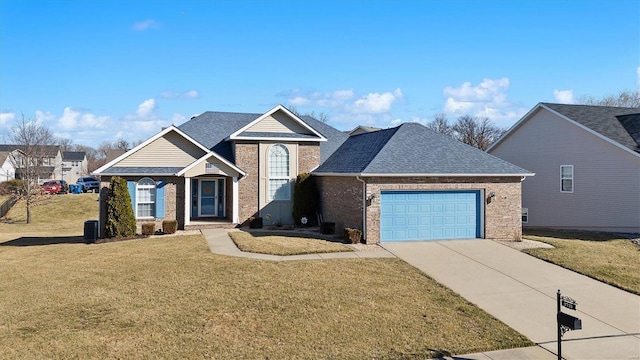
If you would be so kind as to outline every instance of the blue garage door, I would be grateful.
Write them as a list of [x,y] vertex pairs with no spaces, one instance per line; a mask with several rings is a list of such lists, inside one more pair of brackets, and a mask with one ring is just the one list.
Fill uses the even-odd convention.
[[381,193],[381,208],[380,221],[381,241],[441,240],[446,239],[460,239],[477,238],[481,237],[480,228],[480,191],[390,191]]

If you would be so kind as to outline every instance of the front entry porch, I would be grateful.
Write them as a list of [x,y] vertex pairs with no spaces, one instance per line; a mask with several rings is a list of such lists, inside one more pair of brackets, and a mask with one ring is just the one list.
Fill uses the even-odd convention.
[[233,228],[237,223],[237,212],[235,203],[237,200],[237,185],[238,177],[208,175],[189,178],[185,178],[185,207],[186,211],[184,223],[186,229],[216,228]]

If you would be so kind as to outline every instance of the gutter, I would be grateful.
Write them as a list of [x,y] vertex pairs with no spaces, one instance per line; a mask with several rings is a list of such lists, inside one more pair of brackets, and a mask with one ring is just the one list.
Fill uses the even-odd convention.
[[363,218],[362,223],[362,229],[363,239],[366,243],[367,236],[366,217],[366,182],[363,180],[358,176],[356,176],[356,180],[357,180],[363,183],[362,189],[362,214]]

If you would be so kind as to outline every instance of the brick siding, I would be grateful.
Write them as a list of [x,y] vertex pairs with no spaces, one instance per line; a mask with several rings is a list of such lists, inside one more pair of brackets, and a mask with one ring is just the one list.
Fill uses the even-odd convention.
[[[376,177],[364,179],[367,183],[366,190],[366,198],[373,196],[379,201],[367,201],[366,238],[366,243],[380,243],[380,191],[392,190],[484,190],[484,207],[485,213],[484,238],[513,239],[522,235],[521,212],[521,183],[519,177],[466,178],[454,177],[449,178],[435,177],[409,177],[393,178]],[[341,231],[345,227],[362,228],[362,184],[353,177],[318,177],[321,194],[321,205],[325,221],[336,222],[336,231]],[[492,191],[497,195],[488,203],[486,199]]]
[[259,207],[259,201],[258,197],[259,183],[259,154],[258,143],[249,143],[237,142],[235,145],[235,162],[237,166],[245,171],[246,175],[239,181],[238,185],[239,199],[239,221],[241,224],[246,222],[249,217],[258,216]]
[[320,162],[320,147],[318,143],[300,143],[298,147],[298,165],[299,173],[308,173],[315,168],[319,166]]
[[362,196],[363,184],[354,177],[322,177],[316,177],[320,196],[320,207],[324,222],[334,222],[336,225],[336,233],[341,234],[345,227],[356,228],[362,230]]

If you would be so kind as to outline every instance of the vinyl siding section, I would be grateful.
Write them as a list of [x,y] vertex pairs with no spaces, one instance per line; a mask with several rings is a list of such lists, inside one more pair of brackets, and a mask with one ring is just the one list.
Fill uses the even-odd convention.
[[278,133],[288,133],[309,134],[310,132],[298,123],[282,112],[278,111],[267,117],[245,130],[247,132],[255,132]]
[[190,164],[206,153],[201,149],[175,132],[170,132],[152,142],[143,148],[130,155],[114,166],[125,167],[129,166],[152,167],[156,166],[163,167],[184,167]]
[[[498,146],[492,150],[491,154],[536,173],[523,182],[522,206],[529,210],[528,227],[550,227],[607,231],[640,232],[640,157],[633,155],[542,108],[524,123]],[[574,193],[564,193],[560,191],[560,165],[574,165]]]

